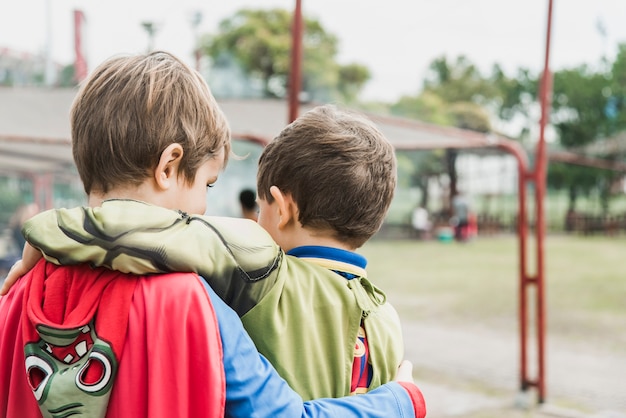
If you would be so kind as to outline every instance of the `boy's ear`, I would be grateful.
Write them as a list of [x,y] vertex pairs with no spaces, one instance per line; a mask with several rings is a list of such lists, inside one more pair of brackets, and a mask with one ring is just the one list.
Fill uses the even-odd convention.
[[274,199],[278,209],[279,221],[277,227],[281,230],[293,222],[297,222],[298,216],[298,209],[290,193],[284,193],[276,186],[270,186],[270,194]]
[[177,143],[172,143],[162,153],[154,173],[155,180],[158,187],[162,189],[169,189],[178,178],[178,170],[183,154],[183,149],[181,145]]

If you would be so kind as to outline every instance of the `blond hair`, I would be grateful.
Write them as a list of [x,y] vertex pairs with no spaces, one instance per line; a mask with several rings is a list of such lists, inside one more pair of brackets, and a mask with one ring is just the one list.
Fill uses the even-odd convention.
[[224,148],[226,157],[230,151],[230,129],[207,84],[197,72],[171,54],[159,51],[144,55],[113,57],[96,68],[80,89],[70,111],[73,154],[75,162],[86,192],[96,191],[105,193],[113,187],[141,184],[156,166],[163,151],[172,143],[179,143],[184,151],[180,169],[186,182],[191,183],[200,165]]

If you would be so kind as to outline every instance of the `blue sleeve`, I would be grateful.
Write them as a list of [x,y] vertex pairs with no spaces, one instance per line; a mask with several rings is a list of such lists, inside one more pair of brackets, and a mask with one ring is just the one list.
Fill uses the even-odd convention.
[[379,418],[402,417],[413,418],[415,414],[414,407],[406,390],[396,382],[391,382],[363,395],[334,399],[322,399],[304,402],[301,397],[288,386],[265,357],[258,352],[236,313],[225,304],[205,282],[203,282],[211,300],[217,317],[222,340],[224,369],[226,380],[226,406],[225,413],[227,417],[286,417],[336,417],[349,418],[364,417]]

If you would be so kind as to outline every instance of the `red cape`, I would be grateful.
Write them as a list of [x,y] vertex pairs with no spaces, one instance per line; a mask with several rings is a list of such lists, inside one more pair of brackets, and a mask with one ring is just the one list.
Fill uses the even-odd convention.
[[0,417],[40,417],[41,413],[25,372],[24,345],[39,339],[35,325],[44,324],[60,329],[78,327],[95,316],[96,333],[111,344],[119,365],[107,411],[107,417],[129,417],[147,416],[159,418],[195,416],[220,417],[224,415],[225,387],[220,334],[214,311],[200,280],[195,274],[177,273],[144,278],[101,269],[92,269],[85,265],[60,267],[42,262],[13,287],[7,296],[0,298],[0,323],[5,324],[0,330]]

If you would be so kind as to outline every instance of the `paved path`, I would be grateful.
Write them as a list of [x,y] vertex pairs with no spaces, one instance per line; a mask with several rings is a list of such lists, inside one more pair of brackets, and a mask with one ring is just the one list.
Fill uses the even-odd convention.
[[515,408],[515,404],[529,403],[534,406],[536,397],[531,391],[524,396],[518,392],[519,347],[518,336],[515,332],[506,333],[496,332],[481,326],[461,327],[431,323],[403,321],[406,344],[406,357],[413,362],[416,379],[423,389],[429,408],[428,418],[455,416],[480,417],[548,416],[626,418],[626,347],[620,352],[602,347],[601,342],[578,344],[547,338],[547,405],[540,409],[534,408],[530,414]]

